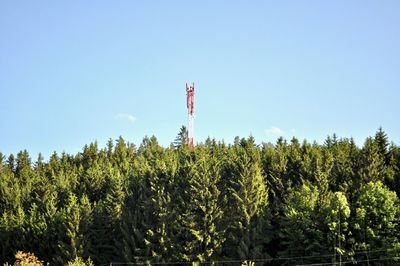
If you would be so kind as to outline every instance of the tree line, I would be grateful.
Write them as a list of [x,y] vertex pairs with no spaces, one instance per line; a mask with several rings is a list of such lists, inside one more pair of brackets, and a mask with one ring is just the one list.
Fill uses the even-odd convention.
[[155,137],[145,137],[139,146],[127,142],[121,137],[115,141],[110,140],[104,148],[99,148],[96,142],[87,145],[77,154],[53,153],[46,162],[41,155],[34,162],[26,150],[7,157],[0,153],[0,258],[2,263],[11,262],[17,251],[31,252],[50,265],[65,265],[71,261],[90,258],[95,265],[125,262],[142,264],[186,262],[214,263],[220,265],[236,265],[249,259],[259,265],[279,265],[352,262],[391,265],[399,263],[400,249],[400,148],[389,141],[385,132],[380,128],[374,136],[367,138],[363,146],[359,148],[352,139],[329,136],[323,144],[311,143],[294,138],[288,141],[280,137],[275,144],[265,143],[257,145],[252,137],[236,138],[231,145],[211,138],[193,148],[186,146],[186,131],[183,126],[177,140],[169,147],[161,147]]

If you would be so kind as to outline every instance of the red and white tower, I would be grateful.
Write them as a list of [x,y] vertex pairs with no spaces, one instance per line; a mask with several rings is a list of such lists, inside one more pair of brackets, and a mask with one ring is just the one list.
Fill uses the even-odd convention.
[[195,92],[194,83],[192,83],[192,86],[188,86],[188,83],[186,83],[187,100],[188,116],[188,146],[193,147],[195,146],[194,133],[194,121],[195,117],[194,116],[194,98]]

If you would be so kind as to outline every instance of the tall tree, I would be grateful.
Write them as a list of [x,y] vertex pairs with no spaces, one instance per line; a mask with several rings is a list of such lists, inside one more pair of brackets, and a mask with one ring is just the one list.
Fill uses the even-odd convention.
[[375,182],[378,181],[383,181],[385,176],[385,165],[383,156],[379,152],[378,146],[375,143],[372,138],[367,138],[361,153],[359,175],[361,184],[370,182],[371,181]]
[[221,193],[218,188],[218,184],[220,177],[220,166],[217,157],[209,154],[205,147],[199,147],[196,152],[196,160],[189,165],[189,190],[187,191],[190,201],[187,205],[187,210],[183,214],[185,229],[190,233],[190,237],[185,242],[185,259],[189,261],[198,261],[202,262],[209,261],[220,253],[222,245],[225,239],[224,230],[222,226],[222,217],[223,213],[221,203],[222,200]]
[[[304,183],[289,194],[284,212],[284,216],[280,232],[285,249],[279,254],[284,257],[298,257],[295,262],[303,264],[310,263],[325,262],[325,258],[315,259],[313,258],[325,253],[325,246],[323,233],[318,215],[318,208],[319,194],[317,186],[308,183]],[[286,262],[290,264],[294,262],[289,260]],[[310,259],[307,257],[314,257]]]
[[374,139],[374,141],[377,147],[378,153],[383,157],[386,164],[388,164],[390,159],[389,148],[390,143],[389,143],[387,135],[383,130],[381,126],[376,133]]
[[173,144],[175,148],[178,148],[182,146],[183,145],[187,145],[188,141],[188,131],[186,127],[184,126],[182,126],[176,138],[175,139]]
[[348,203],[346,196],[343,192],[330,193],[328,201],[325,207],[325,214],[326,212],[325,220],[327,224],[328,228],[328,233],[327,240],[331,247],[330,249],[331,253],[333,251],[335,255],[333,258],[334,263],[338,262],[341,264],[343,256],[346,256],[352,252],[345,249],[348,245],[349,239],[351,234],[349,230],[350,206]]
[[233,258],[242,260],[260,258],[267,256],[263,251],[266,240],[266,236],[259,238],[260,235],[267,230],[268,225],[265,218],[267,214],[268,196],[268,191],[265,182],[261,166],[260,155],[254,143],[254,139],[251,136],[248,140],[242,139],[240,144],[235,144],[233,148],[236,154],[235,160],[231,166],[232,170],[231,185],[228,189],[230,196],[230,200],[227,204],[232,204],[233,208],[229,210],[232,213],[226,215],[228,227],[227,231],[228,233],[226,246],[228,255]]
[[355,250],[365,251],[354,259],[364,260],[386,258],[393,256],[392,250],[400,248],[400,239],[398,234],[400,213],[399,202],[395,192],[391,191],[379,181],[375,182],[370,182],[361,188],[356,205],[354,216],[355,216],[354,224],[355,240]]
[[93,224],[91,227],[91,249],[90,251],[91,257],[96,264],[103,264],[118,261],[121,256],[120,246],[119,243],[122,236],[121,230],[122,216],[122,211],[125,195],[123,184],[123,179],[116,169],[110,168],[110,171],[105,178],[104,189],[104,196],[95,206],[93,212]]
[[63,208],[59,214],[60,233],[63,237],[58,241],[58,251],[55,255],[55,261],[60,264],[63,264],[67,261],[73,260],[77,257],[87,258],[89,254],[90,242],[89,231],[92,221],[92,209],[88,197],[83,196],[79,202],[78,198],[73,194],[69,194],[67,205]]

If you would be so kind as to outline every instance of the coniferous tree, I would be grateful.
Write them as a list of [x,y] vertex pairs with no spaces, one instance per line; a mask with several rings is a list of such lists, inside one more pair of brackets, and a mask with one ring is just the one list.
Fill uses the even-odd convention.
[[360,178],[361,185],[362,184],[370,182],[383,181],[385,176],[385,172],[384,157],[380,154],[377,146],[372,138],[367,138],[361,153],[359,174]]
[[227,243],[226,243],[228,255],[236,259],[243,259],[241,260],[260,258],[267,256],[263,251],[266,237],[260,239],[259,237],[268,227],[265,217],[267,215],[268,193],[261,167],[260,155],[255,146],[254,139],[250,137],[248,140],[242,139],[240,143],[234,146],[237,156],[232,167],[231,185],[228,189],[231,198],[228,204],[233,204],[234,208],[230,209],[230,214],[225,217],[229,219],[227,231]]
[[123,180],[119,172],[111,168],[109,173],[105,179],[104,197],[95,205],[93,212],[93,223],[91,229],[91,249],[90,251],[91,257],[95,263],[102,264],[116,261],[120,258],[121,254],[119,243],[122,236],[121,230],[122,216],[122,211],[125,195],[123,187]]
[[266,176],[266,182],[269,188],[268,193],[269,207],[270,217],[269,221],[271,226],[270,231],[270,240],[267,246],[267,253],[274,257],[278,256],[278,254],[282,249],[282,242],[278,232],[280,231],[285,204],[288,194],[292,188],[292,184],[290,180],[287,176],[288,162],[288,146],[286,142],[283,138],[279,138],[275,146],[271,144],[264,145],[261,152],[263,168],[263,170]]
[[387,135],[383,130],[381,126],[376,133],[374,139],[374,143],[376,144],[378,152],[384,159],[385,163],[388,164],[390,159],[389,148],[390,143],[389,143]]
[[173,143],[173,146],[176,148],[178,148],[182,146],[183,145],[187,145],[188,141],[188,131],[186,127],[184,126],[182,126],[178,134]]
[[197,261],[201,262],[208,261],[216,257],[221,250],[222,245],[225,239],[225,235],[222,226],[222,217],[223,213],[221,205],[221,194],[218,188],[218,184],[220,177],[220,167],[216,156],[209,155],[207,150],[203,147],[197,148],[196,161],[189,164],[189,190],[187,191],[190,201],[187,205],[187,209],[183,214],[185,228],[190,236],[185,242],[185,254],[184,258],[189,261]]
[[[143,181],[140,193],[142,202],[138,205],[139,211],[143,216],[142,222],[136,225],[140,228],[138,230],[143,233],[143,239],[144,245],[134,245],[142,249],[138,251],[142,260],[151,262],[168,261],[172,257],[173,249],[172,251],[173,241],[171,241],[171,236],[169,225],[174,221],[171,197],[171,189],[177,169],[177,162],[171,150],[167,152],[158,144],[156,139],[153,137],[150,139],[145,139],[139,149],[139,154],[136,167],[137,173]],[[133,253],[129,249],[126,254]]]
[[378,152],[383,161],[383,165],[382,169],[383,175],[383,181],[385,185],[394,190],[396,190],[395,179],[397,165],[396,167],[396,161],[394,153],[395,147],[389,143],[387,135],[383,130],[382,127],[380,127],[374,137],[374,142],[377,147]]
[[356,162],[354,162],[352,155],[356,151],[353,149],[357,148],[351,144],[350,140],[346,139],[341,139],[337,144],[327,148],[331,150],[334,159],[333,164],[330,175],[332,181],[330,185],[331,190],[336,191],[341,191],[346,192],[353,187],[353,180],[355,176],[356,172]]
[[55,261],[60,264],[61,264],[74,259],[77,257],[87,258],[89,254],[88,252],[90,248],[89,235],[89,231],[92,221],[92,212],[91,205],[87,196],[83,196],[80,200],[73,194],[70,194],[66,205],[59,214],[60,234],[64,237],[58,241],[58,249],[57,256],[55,256]]
[[144,180],[140,177],[131,175],[127,194],[124,201],[123,210],[122,208],[121,227],[122,239],[120,248],[122,253],[122,258],[128,263],[136,262],[140,263],[146,261],[145,252],[146,249],[144,240],[145,234],[145,225],[143,219],[143,212],[142,203],[144,202],[145,198]]
[[287,157],[288,162],[287,169],[288,169],[287,173],[287,177],[290,181],[291,184],[298,185],[301,183],[302,175],[301,169],[302,165],[301,149],[299,141],[295,138],[291,139],[291,143],[288,148],[288,152]]
[[7,210],[3,212],[0,218],[0,246],[1,258],[4,258],[5,261],[10,260],[17,251],[24,249],[26,245],[25,230],[24,226],[26,217],[25,213],[21,206],[18,206],[15,210],[9,211]]
[[329,136],[323,145],[292,139],[289,143],[281,137],[276,144],[264,143],[260,146],[255,145],[253,138],[245,139],[236,138],[231,145],[211,138],[194,148],[183,145],[166,148],[160,146],[155,137],[145,138],[138,149],[120,137],[115,144],[110,140],[104,149],[99,149],[96,142],[89,144],[78,154],[53,153],[46,162],[40,154],[36,162],[32,162],[26,150],[7,157],[0,153],[0,259],[9,262],[17,250],[32,251],[45,261],[55,265],[63,265],[76,258],[86,259],[90,256],[96,264],[125,261],[129,263],[169,263],[192,260],[196,263],[219,260],[255,260],[272,256],[278,264],[291,264],[295,261],[283,258],[289,256],[313,256],[304,259],[299,263],[340,263],[340,258],[356,262],[386,259],[388,265],[395,263],[399,245],[399,219],[398,196],[400,192],[400,148],[388,140],[386,133],[380,128],[373,138],[368,138],[362,148],[358,148],[353,139],[340,139],[335,135]]

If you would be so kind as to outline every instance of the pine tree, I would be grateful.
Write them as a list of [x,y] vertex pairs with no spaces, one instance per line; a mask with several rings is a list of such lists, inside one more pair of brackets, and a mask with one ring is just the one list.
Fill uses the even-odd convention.
[[381,126],[376,133],[375,135],[374,142],[376,144],[378,152],[384,159],[386,164],[388,164],[390,159],[389,150],[389,143],[387,135],[383,130]]
[[33,174],[33,171],[31,163],[31,159],[29,156],[28,152],[25,150],[18,153],[16,161],[15,174],[19,183],[19,187],[21,188],[22,198],[22,199],[25,209],[27,209],[29,205],[30,193],[32,189],[33,185],[35,181]]
[[58,253],[55,259],[58,263],[63,264],[76,258],[77,257],[87,258],[89,254],[88,252],[90,248],[89,235],[89,231],[92,221],[92,212],[91,205],[87,196],[83,196],[79,202],[77,198],[74,194],[69,194],[67,205],[61,210],[59,215],[60,233],[63,237],[58,243]]
[[266,182],[268,186],[268,195],[270,216],[269,220],[271,224],[270,233],[269,233],[271,240],[268,244],[267,247],[268,254],[274,257],[278,256],[278,252],[282,251],[282,243],[281,238],[278,233],[280,230],[284,210],[285,202],[289,193],[292,188],[292,184],[287,175],[288,167],[288,144],[281,138],[279,138],[275,146],[271,144],[264,145],[261,152],[263,168],[263,170],[266,175]]
[[254,139],[250,137],[248,140],[242,139],[239,145],[235,145],[234,148],[237,155],[236,160],[231,167],[233,168],[231,180],[231,186],[228,190],[231,198],[228,204],[232,204],[233,208],[229,210],[230,214],[226,216],[228,227],[227,231],[228,233],[226,247],[225,247],[230,257],[243,260],[261,258],[267,255],[262,251],[266,240],[264,235],[263,239],[258,238],[267,229],[267,224],[265,219],[267,212],[268,197],[260,160],[260,155],[255,146]]
[[90,251],[91,257],[96,264],[102,264],[117,261],[121,256],[121,252],[119,249],[119,243],[122,236],[121,230],[122,211],[125,195],[123,188],[123,179],[117,170],[111,168],[110,173],[106,176],[105,181],[106,188],[104,192],[105,198],[101,199],[95,206],[93,212],[93,224],[91,228],[91,249]]
[[184,126],[182,126],[178,134],[173,143],[173,145],[176,149],[182,146],[183,145],[187,145],[188,141],[188,131],[186,127]]
[[5,261],[10,261],[13,256],[18,250],[22,250],[26,248],[27,243],[25,231],[24,226],[26,218],[26,215],[21,205],[14,210],[9,211],[7,210],[2,213],[0,217],[0,252],[1,258]]
[[293,185],[297,186],[301,183],[302,175],[301,169],[302,165],[301,149],[299,141],[295,138],[291,139],[291,143],[288,148],[287,161],[288,159],[287,169],[288,169],[287,173],[287,177]]
[[[53,153],[46,162],[41,155],[33,164],[27,151],[20,151],[17,156],[0,154],[0,259],[9,262],[18,250],[32,251],[45,261],[55,265],[64,265],[71,261],[79,263],[91,256],[99,264],[113,261],[148,264],[190,261],[195,265],[216,260],[232,260],[245,261],[280,256],[278,263],[293,264],[295,260],[283,260],[282,256],[314,256],[295,263],[339,263],[341,258],[358,262],[385,259],[388,265],[395,263],[400,244],[399,236],[400,148],[393,143],[389,144],[386,133],[380,128],[374,138],[368,138],[362,148],[358,148],[353,139],[339,139],[335,134],[327,139],[324,145],[304,141],[301,146],[294,137],[289,144],[281,137],[275,145],[268,143],[256,146],[252,137],[245,139],[235,138],[233,145],[210,138],[193,149],[186,146],[162,148],[155,137],[145,138],[138,149],[120,137],[114,146],[111,140],[104,149],[99,149],[96,143],[88,144],[81,152],[74,155]],[[324,258],[320,254],[330,254]]]
[[[174,222],[174,213],[172,208],[171,193],[171,188],[177,169],[177,162],[172,149],[165,151],[158,144],[155,138],[145,139],[139,149],[139,155],[135,164],[136,173],[139,177],[139,197],[140,201],[136,208],[137,214],[133,213],[125,217],[140,215],[142,216],[142,220],[132,226],[124,224],[124,235],[127,246],[124,251],[125,257],[129,258],[136,257],[142,261],[154,262],[167,261],[172,257],[173,251],[173,242],[171,239],[170,227],[168,225]],[[141,232],[143,238],[130,241],[130,237],[138,236],[137,232]],[[141,242],[140,241],[144,242],[144,246]]]
[[336,191],[340,191],[347,192],[353,185],[353,181],[355,177],[356,171],[356,163],[352,159],[352,154],[355,151],[351,149],[357,148],[351,144],[350,140],[346,139],[341,139],[338,144],[331,147],[332,148],[326,147],[331,150],[334,159],[332,169],[330,175],[332,181],[330,185],[331,190]]
[[122,176],[128,176],[128,174],[130,174],[131,169],[132,161],[136,155],[136,148],[135,146],[125,142],[125,140],[120,136],[116,143],[114,150],[113,158],[114,166],[116,166],[119,170]]
[[398,172],[396,161],[396,155],[394,154],[395,150],[394,144],[390,144],[386,133],[383,130],[381,126],[376,133],[374,138],[374,142],[377,148],[378,152],[380,156],[383,160],[383,165],[382,169],[384,177],[383,181],[385,185],[386,185],[393,190],[396,190],[396,172]]
[[39,209],[34,202],[28,212],[24,226],[26,229],[26,239],[29,239],[25,250],[29,250],[43,258],[45,258],[40,255],[44,255],[45,250],[41,249],[46,246],[42,244],[45,240],[47,231],[48,231],[47,225],[44,214],[39,211]]
[[131,176],[130,182],[127,194],[124,203],[122,211],[121,231],[122,235],[121,244],[120,248],[122,253],[122,257],[126,262],[131,263],[135,262],[140,263],[146,261],[146,248],[144,240],[145,235],[145,226],[143,216],[143,203],[145,199],[144,186],[144,181],[141,177],[135,176]]
[[360,161],[360,166],[359,173],[361,185],[367,183],[371,181],[375,182],[378,181],[383,181],[385,176],[385,170],[384,159],[380,154],[377,146],[371,138],[367,138],[367,139],[362,150]]
[[209,154],[209,150],[204,147],[198,147],[196,151],[196,161],[192,162],[189,168],[189,190],[187,191],[190,201],[187,205],[187,209],[183,215],[185,229],[190,232],[189,236],[184,245],[185,249],[185,254],[184,258],[189,261],[197,261],[201,262],[210,261],[217,256],[220,251],[225,238],[224,232],[222,226],[222,218],[223,212],[221,206],[221,194],[218,188],[218,184],[220,176],[220,167],[216,157]]

